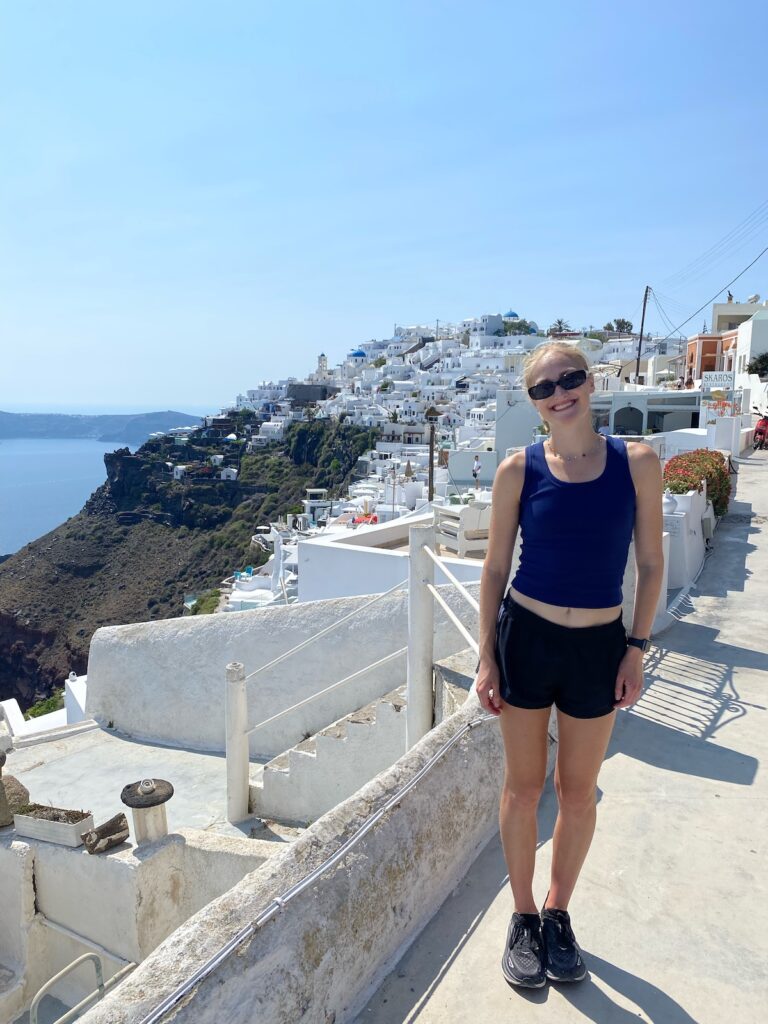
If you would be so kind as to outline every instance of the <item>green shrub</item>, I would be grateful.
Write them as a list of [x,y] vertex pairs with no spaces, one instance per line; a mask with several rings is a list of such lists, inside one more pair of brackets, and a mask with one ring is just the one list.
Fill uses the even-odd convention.
[[208,614],[212,614],[218,606],[220,595],[220,589],[214,589],[199,596],[196,601],[191,610],[191,615]]
[[30,707],[25,716],[27,719],[41,716],[60,709],[64,707],[64,687],[55,691],[51,696],[38,702]]
[[703,478],[707,484],[707,495],[712,504],[716,515],[721,516],[726,513],[731,489],[731,483],[726,460],[720,452],[704,449],[700,449],[682,453],[667,461],[664,471],[664,484],[671,493],[679,494],[694,490],[701,493]]

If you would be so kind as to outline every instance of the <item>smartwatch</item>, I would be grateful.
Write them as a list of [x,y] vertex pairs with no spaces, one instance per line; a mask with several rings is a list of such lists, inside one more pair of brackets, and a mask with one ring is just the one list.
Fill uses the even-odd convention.
[[633,646],[639,648],[644,653],[648,650],[650,643],[650,639],[642,639],[630,636],[626,640],[628,646]]

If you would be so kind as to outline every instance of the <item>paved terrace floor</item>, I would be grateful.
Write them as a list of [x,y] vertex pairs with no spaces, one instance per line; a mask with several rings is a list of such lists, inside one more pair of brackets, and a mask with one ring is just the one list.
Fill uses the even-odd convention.
[[[679,620],[659,639],[647,661],[647,689],[633,711],[620,713],[609,754],[600,776],[597,834],[571,907],[573,923],[591,973],[579,986],[550,986],[529,994],[509,988],[499,966],[512,901],[499,840],[491,840],[468,874],[360,1014],[357,1024],[496,1024],[505,1020],[514,1024],[629,1024],[643,1021],[665,1024],[765,1023],[768,1019],[768,955],[766,857],[766,777],[760,766],[768,751],[768,629],[765,622],[768,605],[768,453],[758,452],[738,464],[738,487],[698,582],[678,610]],[[542,799],[536,893],[541,900],[546,892],[556,805],[551,787]]]
[[169,831],[192,828],[280,842],[294,837],[300,830],[274,823],[262,823],[261,819],[250,819],[234,825],[226,821],[226,763],[224,755],[143,743],[111,730],[94,729],[90,731],[15,750],[9,754],[5,771],[16,776],[28,789],[33,802],[91,811],[97,826],[120,811],[125,811],[133,832],[131,813],[119,800],[123,786],[147,777],[167,779],[174,785],[174,795],[166,805]]

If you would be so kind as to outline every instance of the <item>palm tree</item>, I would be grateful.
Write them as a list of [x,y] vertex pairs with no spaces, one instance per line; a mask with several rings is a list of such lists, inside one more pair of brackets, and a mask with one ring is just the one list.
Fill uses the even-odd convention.
[[550,328],[549,333],[552,334],[561,334],[571,330],[570,324],[564,319],[561,318],[556,320]]

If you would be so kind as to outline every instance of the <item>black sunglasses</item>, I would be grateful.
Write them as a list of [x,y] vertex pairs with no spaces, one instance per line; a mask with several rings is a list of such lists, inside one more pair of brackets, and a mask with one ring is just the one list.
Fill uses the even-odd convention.
[[588,376],[587,371],[580,369],[573,371],[565,372],[559,377],[557,381],[545,380],[534,385],[528,389],[528,393],[531,398],[536,401],[545,399],[550,397],[554,394],[555,390],[558,385],[565,390],[572,390],[579,387],[584,384]]

